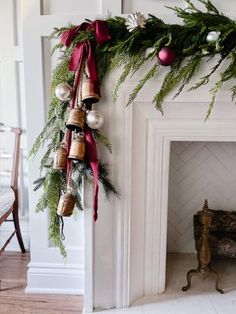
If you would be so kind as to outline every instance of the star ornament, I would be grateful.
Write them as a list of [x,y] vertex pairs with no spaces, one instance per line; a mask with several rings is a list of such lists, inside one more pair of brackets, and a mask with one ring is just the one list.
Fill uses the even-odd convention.
[[145,28],[145,17],[139,12],[135,12],[137,13],[133,13],[129,14],[126,20],[126,26],[130,33],[131,32],[136,28],[138,27],[141,28]]

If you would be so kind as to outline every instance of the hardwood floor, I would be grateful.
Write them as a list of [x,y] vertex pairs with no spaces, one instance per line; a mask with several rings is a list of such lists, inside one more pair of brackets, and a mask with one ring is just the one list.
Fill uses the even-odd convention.
[[0,257],[0,277],[1,281],[0,294],[0,314],[63,314],[76,313],[78,314],[82,313],[83,305],[83,296],[63,295],[32,294],[25,294],[24,290],[26,286],[26,278],[27,266],[29,262],[29,253],[23,254],[12,252],[5,252]]

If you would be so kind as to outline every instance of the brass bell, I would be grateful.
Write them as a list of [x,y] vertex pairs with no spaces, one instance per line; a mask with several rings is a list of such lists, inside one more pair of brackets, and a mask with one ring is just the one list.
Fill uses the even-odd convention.
[[72,215],[75,204],[76,201],[74,196],[70,193],[68,193],[61,195],[58,205],[57,212],[57,214],[60,216],[70,216]]
[[53,168],[57,170],[65,170],[67,162],[67,153],[66,149],[62,144],[61,147],[55,152],[54,157]]
[[69,157],[67,158],[74,160],[78,160],[83,161],[85,156],[85,143],[84,134],[82,133],[80,133],[79,136],[78,136],[72,140],[72,141],[69,153]]
[[85,112],[79,108],[74,108],[72,109],[71,109],[68,120],[66,126],[69,130],[73,131],[75,130],[80,131],[78,130],[83,130],[85,121]]
[[81,92],[81,96],[82,102],[86,104],[90,104],[97,103],[100,99],[100,90],[98,81],[92,81],[92,80],[88,78],[82,84]]

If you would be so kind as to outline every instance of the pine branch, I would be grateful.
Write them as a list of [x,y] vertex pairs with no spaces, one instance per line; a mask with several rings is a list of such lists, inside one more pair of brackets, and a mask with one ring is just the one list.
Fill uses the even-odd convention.
[[46,178],[46,176],[42,177],[41,177],[37,179],[33,182],[34,185],[34,189],[32,190],[36,191],[44,185]]
[[[99,161],[99,181],[102,183],[103,189],[107,198],[109,199],[112,193],[116,195],[119,195],[118,191],[112,183],[109,177],[110,177],[109,168],[109,164],[107,163],[105,163],[100,160]],[[93,173],[91,168],[89,164],[84,164],[77,165],[77,169],[80,173],[80,175],[85,177],[88,182],[93,183]]]
[[63,44],[60,42],[58,43],[53,47],[51,52],[50,55],[51,57],[57,49],[59,49],[63,48]]
[[113,98],[113,102],[115,102],[117,100],[118,96],[118,94],[120,87],[122,84],[126,79],[130,73],[132,66],[131,62],[130,64],[127,64],[124,69],[116,84],[114,89],[112,93]]
[[76,26],[70,23],[65,27],[57,28],[55,27],[52,33],[50,34],[49,39],[53,39],[52,38],[61,36],[61,35],[63,32],[75,27]]
[[44,178],[40,178],[35,181],[36,184],[43,186],[44,190],[36,206],[36,212],[41,211],[48,209],[49,219],[49,237],[53,242],[60,250],[61,254],[65,257],[66,253],[60,231],[60,222],[59,218],[57,214],[57,208],[62,189],[65,185],[65,175],[58,171],[51,169],[49,173]]
[[125,64],[129,64],[128,63],[130,60],[129,56],[127,54],[121,53],[115,53],[112,58],[111,60],[111,64],[110,67],[112,71],[120,67]]
[[129,75],[133,75],[141,66],[145,61],[146,60],[144,56],[136,55],[135,56],[131,56],[129,62],[126,64],[124,64],[124,69],[122,73],[117,82],[113,91],[113,102],[115,102],[118,97],[118,94],[120,87]]
[[43,144],[45,140],[46,139],[47,139],[50,132],[50,128],[51,126],[55,121],[55,117],[50,118],[44,127],[42,131],[38,136],[34,144],[33,145],[29,154],[29,157],[35,156],[38,153],[39,149]]
[[182,60],[177,60],[171,67],[171,68],[165,77],[161,87],[159,91],[155,96],[153,100],[157,109],[163,112],[162,108],[162,104],[165,98],[179,83],[182,79],[183,77],[180,75],[178,75],[178,72],[181,66],[181,64]]
[[197,0],[200,2],[205,5],[206,8],[208,12],[219,15],[220,13],[216,7],[214,6],[210,0]]
[[79,191],[79,187],[80,187],[82,180],[81,182],[81,177],[80,173],[79,175],[77,174],[76,178],[71,180],[71,184],[73,192],[74,197],[75,195],[76,203],[76,207],[81,211],[83,211],[83,207],[81,203],[81,196]]
[[139,81],[139,84],[138,84],[130,95],[127,103],[126,106],[130,105],[135,99],[140,90],[142,89],[146,82],[155,76],[155,75],[158,71],[160,67],[159,64],[155,63],[142,80]]
[[41,160],[40,165],[40,172],[42,172],[45,167],[48,163],[49,158],[51,154],[55,149],[54,150],[55,145],[52,141],[50,144],[48,144],[46,153],[44,155]]
[[182,69],[180,75],[183,77],[181,86],[177,92],[174,96],[173,99],[177,97],[182,91],[183,89],[190,81],[199,68],[201,63],[202,57],[202,55],[200,54],[196,54],[198,55],[192,57]]
[[66,183],[61,180],[63,179],[58,171],[52,171],[48,177],[47,183],[48,185],[46,190],[47,192],[48,201],[49,221],[49,236],[55,245],[55,246],[59,248],[62,256],[66,258],[66,253],[62,238],[61,239],[60,226],[60,222],[59,218],[57,214],[57,209],[58,203],[61,193],[61,186]]
[[112,146],[109,139],[105,136],[98,130],[93,130],[92,132],[96,141],[100,142],[111,154],[112,152]]
[[[197,6],[193,6],[195,5],[190,1],[192,0],[186,0],[184,1],[188,4],[188,8],[192,9],[191,10],[191,11],[200,12],[202,12],[195,7]],[[189,13],[188,10],[187,13]]]
[[55,89],[58,84],[66,82],[72,86],[74,77],[74,73],[69,71],[68,68],[69,61],[69,57],[67,57],[58,64],[54,70],[53,73],[51,84],[51,104],[49,110],[48,117],[49,121],[55,114],[56,109],[62,105],[62,103],[55,95]]
[[111,193],[118,195],[119,194],[117,190],[114,186],[109,178],[110,177],[109,170],[109,164],[105,163],[101,161],[99,161],[99,181],[102,183],[105,194],[108,199],[110,198]]
[[236,85],[234,86],[230,89],[232,93],[231,99],[233,100],[231,101],[234,101],[236,96]]
[[48,202],[48,200],[45,194],[43,193],[40,197],[35,209],[35,211],[36,213],[41,212],[42,212],[46,209],[44,208],[47,208]]
[[108,53],[107,51],[101,50],[98,48],[99,46],[96,49],[96,59],[98,74],[98,78],[101,85],[104,80],[104,79],[106,76],[111,70],[113,55]]
[[208,107],[207,113],[205,118],[205,122],[209,117],[210,115],[215,102],[216,96],[218,92],[221,88],[223,84],[223,81],[221,80],[219,80],[211,90],[212,98],[210,103]]
[[221,72],[220,77],[220,79],[215,83],[214,87],[210,90],[211,92],[212,98],[210,103],[208,109],[206,116],[205,121],[209,118],[210,115],[215,102],[216,96],[219,91],[222,87],[224,83],[232,78],[236,79],[236,52],[232,52],[231,55],[231,61],[228,67],[227,67],[225,71]]

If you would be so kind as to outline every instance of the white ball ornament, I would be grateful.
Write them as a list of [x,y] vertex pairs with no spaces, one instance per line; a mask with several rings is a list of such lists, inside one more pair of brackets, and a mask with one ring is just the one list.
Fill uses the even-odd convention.
[[213,43],[217,41],[218,40],[221,33],[216,31],[212,31],[208,33],[206,39],[207,42],[209,43]]
[[104,123],[104,118],[103,114],[99,111],[95,110],[90,110],[92,111],[89,111],[86,117],[86,121],[88,125],[91,129],[98,129],[102,127]]
[[55,94],[58,99],[62,101],[66,101],[69,100],[69,99],[71,95],[72,89],[70,85],[66,83],[61,83],[57,85],[55,89]]

